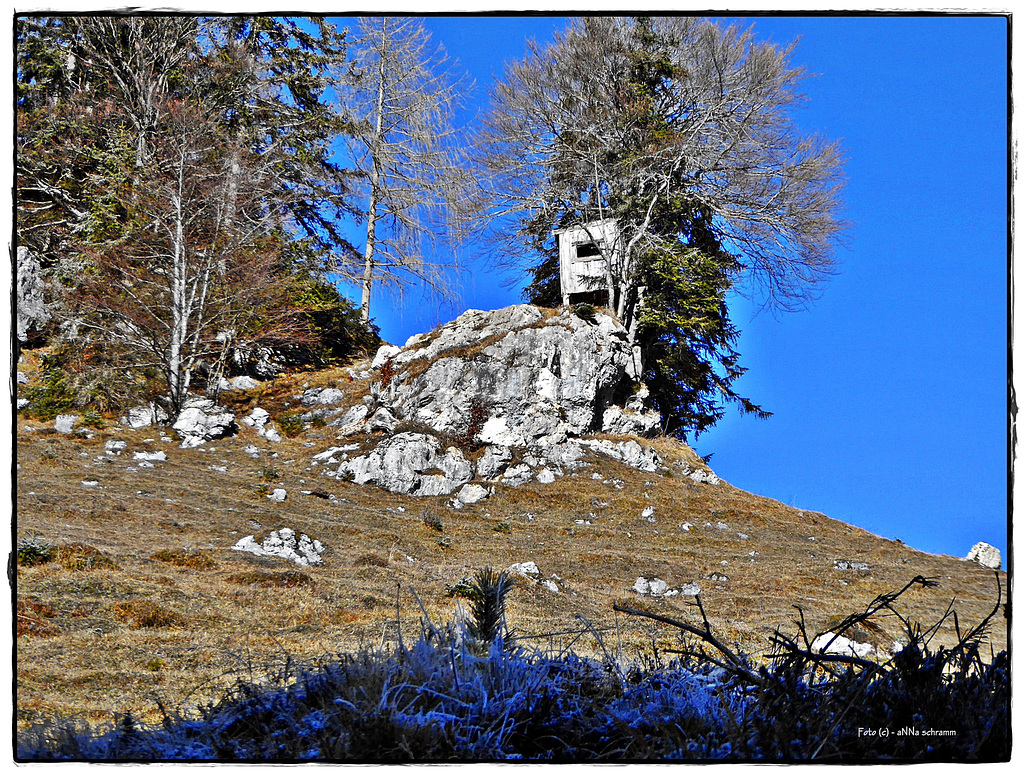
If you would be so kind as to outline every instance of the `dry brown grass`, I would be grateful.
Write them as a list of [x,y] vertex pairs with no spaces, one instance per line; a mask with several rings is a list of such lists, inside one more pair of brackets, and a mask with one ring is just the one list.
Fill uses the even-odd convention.
[[163,607],[150,600],[143,599],[123,601],[113,606],[113,615],[119,620],[128,623],[131,628],[180,628],[186,626],[186,618],[179,614]]
[[174,550],[163,550],[153,554],[152,558],[181,568],[193,569],[202,571],[212,569],[217,566],[217,562],[212,558],[211,551],[197,551],[186,549],[178,549]]
[[[598,652],[595,635],[584,632],[583,617],[602,635],[605,645],[626,656],[679,645],[674,633],[648,620],[618,616],[611,609],[615,599],[638,600],[631,587],[638,576],[660,577],[671,585],[697,581],[712,623],[723,640],[754,654],[762,651],[776,626],[792,632],[799,604],[811,629],[820,629],[919,574],[939,580],[939,588],[908,593],[906,612],[926,624],[939,619],[952,598],[962,626],[982,620],[996,600],[994,573],[952,557],[925,554],[835,520],[736,489],[691,482],[672,463],[699,464],[693,450],[667,439],[652,441],[673,474],[643,473],[602,457],[546,486],[498,487],[494,497],[462,510],[325,477],[309,459],[327,446],[361,440],[367,449],[378,437],[339,439],[330,428],[310,428],[275,445],[244,426],[237,436],[188,451],[163,440],[160,428],[131,431],[112,424],[89,437],[48,434],[43,423],[19,419],[17,441],[17,537],[38,537],[60,548],[62,559],[18,568],[17,719],[20,726],[40,717],[79,715],[97,724],[129,709],[143,719],[158,719],[157,699],[169,706],[189,706],[211,698],[237,678],[258,678],[285,663],[307,663],[364,645],[377,645],[417,637],[421,612],[412,589],[436,624],[452,619],[459,601],[448,592],[477,569],[534,560],[546,578],[558,575],[558,595],[524,579],[509,595],[507,618],[524,643]],[[230,550],[241,537],[283,527],[308,534],[327,545],[323,566],[298,569],[294,564]],[[342,371],[290,375],[263,388],[259,395],[233,395],[239,415],[258,404],[273,412],[295,409],[295,396],[309,386],[344,386],[355,403],[367,382],[348,382]],[[697,623],[700,615],[684,597],[646,601],[657,612]],[[253,485],[271,468],[289,497],[279,504],[253,494]],[[137,467],[131,451],[160,449],[170,457],[150,470]],[[834,559],[868,562],[869,573],[841,572],[832,567]],[[999,614],[991,639],[996,651],[1006,647],[1005,620]],[[105,456],[104,442],[117,437],[130,445],[120,457]],[[656,508],[653,525],[638,516],[647,505]],[[263,450],[254,460],[241,450],[252,442]],[[943,629],[934,644],[952,641],[955,632]]]

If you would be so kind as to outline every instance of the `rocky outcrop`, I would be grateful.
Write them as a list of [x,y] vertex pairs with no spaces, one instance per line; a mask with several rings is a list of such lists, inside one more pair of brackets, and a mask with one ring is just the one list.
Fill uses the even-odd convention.
[[181,448],[193,448],[215,439],[232,434],[238,429],[233,420],[235,415],[207,398],[192,398],[178,415],[172,427],[182,439]]
[[[362,484],[372,483],[393,492],[421,496],[458,495],[450,501],[454,508],[475,504],[491,493],[489,482],[515,487],[534,482],[546,486],[600,454],[646,472],[658,472],[663,462],[654,449],[633,439],[583,438],[594,433],[648,437],[659,432],[661,417],[648,403],[648,391],[636,382],[637,363],[625,329],[604,312],[585,320],[566,308],[557,313],[524,304],[490,312],[469,311],[433,332],[411,337],[404,347],[382,346],[366,369],[370,374],[369,394],[352,406],[344,389],[316,386],[294,397],[304,406],[303,421],[319,419],[343,436],[384,434],[376,448],[351,458],[335,453],[340,447],[313,455],[312,463],[339,465],[323,473]],[[712,472],[699,469],[703,482],[718,483]]]
[[644,404],[643,396],[617,404],[620,395],[632,396],[637,392],[630,377],[634,354],[625,329],[610,316],[600,313],[588,322],[567,309],[553,316],[534,306],[520,305],[489,312],[470,310],[433,334],[414,336],[397,354],[375,358],[375,362],[391,362],[396,374],[382,396],[394,414],[403,420],[425,424],[441,433],[464,433],[473,425],[473,416],[483,420],[476,429],[480,441],[490,445],[532,447],[563,443],[566,439],[600,431],[651,436],[660,425],[660,415]]
[[321,556],[325,548],[319,540],[314,540],[304,533],[297,537],[295,531],[287,527],[271,532],[261,544],[252,535],[242,538],[231,548],[236,551],[245,552],[255,555],[281,558],[292,561],[301,566],[321,565],[323,561]]
[[811,645],[811,652],[815,653],[839,655],[864,659],[874,657],[876,653],[875,647],[870,642],[858,642],[841,635],[827,632],[816,637]]
[[61,434],[71,434],[74,430],[75,425],[79,418],[77,414],[62,414],[55,417],[54,426],[55,431]]
[[128,409],[125,415],[121,417],[120,422],[124,425],[134,429],[139,429],[168,421],[168,415],[160,406],[155,403],[151,403],[145,406],[138,406]]
[[241,422],[246,425],[255,428],[259,436],[263,437],[272,442],[281,442],[282,438],[279,432],[273,426],[270,422],[270,416],[269,412],[262,408],[256,407],[249,416],[242,418]]
[[425,434],[405,432],[383,440],[371,453],[341,462],[338,475],[351,478],[356,484],[374,483],[392,492],[422,496],[448,495],[473,478],[473,467],[458,448],[450,447],[441,453],[441,443],[437,438]]

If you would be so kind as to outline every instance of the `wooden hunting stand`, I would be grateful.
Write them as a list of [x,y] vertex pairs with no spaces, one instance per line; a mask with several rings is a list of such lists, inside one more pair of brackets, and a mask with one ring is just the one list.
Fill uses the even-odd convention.
[[615,219],[604,219],[553,231],[558,246],[560,267],[560,283],[563,305],[585,302],[600,306],[611,306],[610,301],[614,296],[614,269],[622,263],[622,251],[617,223]]

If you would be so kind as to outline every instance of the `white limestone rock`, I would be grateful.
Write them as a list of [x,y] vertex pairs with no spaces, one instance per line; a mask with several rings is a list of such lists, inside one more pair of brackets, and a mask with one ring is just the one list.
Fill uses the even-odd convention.
[[472,505],[484,500],[489,496],[490,492],[487,488],[479,484],[467,484],[460,489],[456,497],[457,501],[462,505]]
[[296,532],[288,527],[271,532],[261,545],[253,535],[242,538],[233,546],[233,550],[251,553],[258,556],[266,556],[282,558],[303,566],[321,565],[323,561],[321,554],[326,550],[321,542],[303,534],[296,538]]
[[434,437],[418,433],[404,432],[385,439],[370,453],[342,462],[338,471],[340,475],[351,478],[357,484],[373,483],[392,492],[422,496],[434,496],[450,494],[473,478],[473,466],[458,449],[451,447],[441,454],[439,441]]
[[387,408],[381,407],[366,421],[365,430],[370,432],[381,431],[388,433],[394,432],[400,422]]
[[866,642],[856,642],[849,638],[831,633],[825,633],[816,637],[811,644],[811,652],[821,654],[831,654],[851,656],[866,659],[874,657],[876,653],[874,646]]
[[598,452],[638,469],[648,472],[655,472],[661,465],[661,460],[656,451],[652,448],[644,446],[633,440],[616,442],[604,439],[597,440],[582,440],[580,443]]
[[345,394],[342,390],[335,388],[314,388],[304,391],[300,397],[300,402],[305,406],[327,406],[336,404],[345,400]]
[[465,433],[474,404],[483,405],[489,414],[478,437],[486,445],[546,447],[602,428],[602,420],[624,382],[630,380],[626,372],[632,352],[625,329],[606,314],[599,314],[600,324],[587,324],[567,310],[545,322],[542,310],[523,304],[490,312],[469,311],[431,335],[414,339],[392,359],[398,367],[420,359],[430,363],[421,373],[396,383],[391,406],[400,419],[425,423],[441,433]]
[[347,451],[359,450],[360,446],[354,443],[343,446],[333,446],[322,452],[316,454],[312,457],[312,461],[321,464],[331,463],[339,460],[339,456],[343,459],[347,459]]
[[62,414],[55,417],[54,427],[55,431],[62,434],[70,434],[74,431],[74,427],[79,417],[74,414]]
[[983,542],[979,542],[972,547],[967,557],[967,560],[976,562],[984,567],[997,570],[1001,568],[1001,554],[999,550],[990,544]]
[[522,463],[508,468],[502,475],[501,482],[514,487],[522,485],[532,479],[533,473],[532,469],[524,463]]
[[241,419],[242,423],[256,429],[259,436],[264,438],[271,442],[277,443],[281,442],[282,438],[278,430],[271,424],[269,412],[260,407],[255,407],[250,415]]
[[120,420],[121,424],[125,425],[132,429],[139,429],[143,428],[167,421],[168,417],[166,412],[154,403],[150,403],[149,405],[130,408]]
[[229,379],[222,380],[221,387],[221,391],[241,391],[254,389],[260,386],[262,382],[250,376],[242,375]]
[[372,369],[381,369],[387,361],[391,359],[401,351],[401,347],[385,344],[378,349],[371,364]]
[[365,425],[365,421],[370,411],[369,405],[364,404],[360,404],[350,408],[341,416],[327,423],[329,427],[340,427],[342,435],[354,434],[363,430]]
[[657,597],[664,596],[669,590],[668,583],[658,578],[654,578],[638,577],[632,589],[642,596],[652,596]]
[[195,398],[186,402],[184,409],[179,413],[172,427],[182,439],[181,448],[194,448],[207,442],[230,434],[237,428],[234,421],[235,415],[210,400],[202,398]]
[[539,569],[534,561],[516,563],[508,567],[507,572],[514,574],[518,574],[525,577],[536,579],[540,574]]
[[477,476],[483,479],[493,480],[506,470],[513,457],[511,448],[501,445],[491,445],[486,447],[477,464]]
[[556,594],[560,594],[560,590],[558,586],[554,581],[549,579],[547,579],[540,581],[540,585],[551,592]]
[[137,461],[154,462],[158,461],[163,462],[168,460],[167,454],[163,451],[150,452],[140,451],[133,452],[133,459]]
[[544,446],[540,450],[545,460],[560,468],[572,470],[583,466],[587,463],[581,461],[586,455],[586,451],[579,441],[573,439],[569,439],[562,443]]

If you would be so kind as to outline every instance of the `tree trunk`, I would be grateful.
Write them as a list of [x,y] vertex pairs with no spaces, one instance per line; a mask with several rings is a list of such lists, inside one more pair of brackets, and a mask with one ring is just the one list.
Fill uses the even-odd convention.
[[189,385],[188,372],[183,363],[183,349],[187,340],[191,305],[188,296],[188,272],[184,225],[184,178],[185,156],[183,152],[178,165],[178,191],[173,197],[172,267],[170,335],[167,356],[167,371],[170,403],[173,412],[177,414],[183,406]]
[[374,264],[373,260],[376,238],[376,228],[380,181],[380,167],[378,157],[378,150],[382,131],[385,93],[385,64],[387,40],[387,18],[383,23],[383,34],[382,49],[379,62],[377,104],[374,133],[371,139],[370,150],[372,166],[369,203],[368,208],[367,237],[362,284],[362,293],[360,309],[360,317],[363,322],[369,322],[369,306]]

